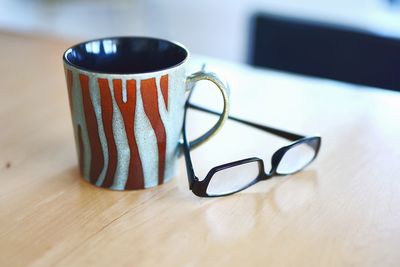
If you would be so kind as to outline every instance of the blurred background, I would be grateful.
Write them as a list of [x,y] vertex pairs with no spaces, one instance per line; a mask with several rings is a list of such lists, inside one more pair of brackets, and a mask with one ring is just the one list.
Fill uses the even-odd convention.
[[238,62],[246,62],[248,58],[251,28],[251,19],[256,13],[263,12],[338,24],[375,32],[385,35],[400,36],[400,0],[262,0],[222,0],[184,1],[172,0],[166,1],[144,0],[116,0],[112,1],[100,0],[0,0],[0,30],[36,33],[79,41],[104,36],[127,35],[139,35],[154,36],[176,40],[186,45],[192,53],[215,57]]

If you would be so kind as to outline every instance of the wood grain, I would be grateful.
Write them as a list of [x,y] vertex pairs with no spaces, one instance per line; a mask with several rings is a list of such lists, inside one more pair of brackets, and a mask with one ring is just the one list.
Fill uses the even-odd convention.
[[[0,100],[0,266],[357,266],[400,266],[400,220],[400,94],[393,92],[257,69],[195,56],[191,64],[191,70],[197,70],[203,62],[207,62],[209,68],[223,75],[231,84],[232,114],[255,121],[307,134],[318,132],[323,136],[322,150],[318,159],[304,172],[263,182],[239,194],[219,199],[200,199],[189,192],[182,160],[180,175],[167,184],[148,190],[125,192],[115,192],[97,188],[83,181],[79,175],[68,102],[68,96],[61,58],[62,52],[73,43],[2,33],[0,37],[0,71],[1,75]],[[217,137],[193,153],[195,168],[199,175],[206,173],[209,167],[233,159],[240,159],[249,155],[263,157],[267,162],[273,152],[287,141],[229,122]],[[194,135],[204,130],[208,117],[195,113],[190,131]],[[210,98],[198,88],[194,98],[215,107],[218,99]]]

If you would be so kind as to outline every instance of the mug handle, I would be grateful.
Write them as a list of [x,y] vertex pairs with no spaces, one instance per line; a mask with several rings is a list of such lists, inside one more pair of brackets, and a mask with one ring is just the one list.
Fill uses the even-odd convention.
[[187,77],[186,82],[186,90],[190,91],[189,98],[192,90],[197,82],[204,80],[210,81],[216,85],[222,95],[224,104],[222,113],[217,121],[214,126],[201,136],[192,141],[190,141],[189,146],[191,150],[201,145],[207,141],[221,129],[228,117],[229,107],[229,86],[224,84],[218,77],[215,73],[209,72],[205,72],[203,66],[202,70],[194,73]]

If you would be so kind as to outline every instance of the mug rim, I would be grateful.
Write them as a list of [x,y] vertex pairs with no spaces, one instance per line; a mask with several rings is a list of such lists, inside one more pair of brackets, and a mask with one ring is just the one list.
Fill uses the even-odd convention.
[[[105,37],[92,39],[77,43],[71,46],[64,51],[63,56],[62,55],[64,64],[74,68],[80,71],[90,74],[97,74],[117,76],[127,76],[138,75],[155,74],[161,72],[163,72],[177,68],[181,66],[189,60],[190,54],[188,49],[184,45],[179,42],[165,39],[161,38],[146,36],[112,36],[110,37]],[[78,65],[71,62],[67,58],[68,53],[73,49],[77,47],[91,42],[98,41],[110,40],[112,39],[144,39],[161,41],[169,43],[178,47],[182,49],[186,52],[186,56],[183,60],[176,64],[168,67],[162,68],[152,71],[143,72],[127,73],[118,73],[95,71]]]

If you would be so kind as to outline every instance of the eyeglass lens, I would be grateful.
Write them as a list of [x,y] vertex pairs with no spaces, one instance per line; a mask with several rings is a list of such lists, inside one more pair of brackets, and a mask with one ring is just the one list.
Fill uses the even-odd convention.
[[217,172],[213,175],[207,188],[207,195],[214,196],[232,193],[244,188],[252,182],[258,177],[259,171],[259,166],[257,161],[253,161],[255,162],[250,162],[224,169]]
[[314,157],[316,152],[315,147],[315,143],[313,143],[318,141],[316,140],[312,140],[309,142],[302,142],[297,144],[293,146],[285,153],[278,166],[276,172],[279,174],[290,174],[299,171],[307,165],[312,161]]

